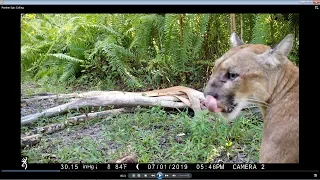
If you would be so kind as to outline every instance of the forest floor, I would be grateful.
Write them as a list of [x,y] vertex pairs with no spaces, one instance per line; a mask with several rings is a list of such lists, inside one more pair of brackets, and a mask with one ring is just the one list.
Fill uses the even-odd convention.
[[[159,107],[151,107],[149,108],[137,108],[135,112],[118,115],[112,118],[94,119],[84,123],[66,128],[56,133],[43,135],[42,139],[39,144],[22,149],[22,154],[28,156],[29,162],[34,163],[47,163],[51,162],[64,163],[80,163],[78,162],[93,163],[112,162],[126,155],[135,155],[140,163],[182,163],[211,162],[240,163],[244,162],[253,163],[258,161],[260,143],[261,141],[262,122],[259,115],[250,111],[244,111],[237,119],[230,123],[207,111],[202,111],[194,115],[190,110],[168,112]],[[23,103],[21,109],[21,117],[30,114],[36,113],[55,106],[65,103],[67,101],[53,99],[27,103]],[[22,97],[42,92],[61,93],[75,92],[75,89],[67,89],[60,87],[41,86],[34,83],[22,83]],[[42,118],[38,121],[21,128],[21,135],[24,136],[33,129],[37,127],[42,127],[49,124],[63,121],[69,116],[83,114],[80,112],[74,111],[67,114],[49,118]],[[81,89],[82,91],[91,89]]]

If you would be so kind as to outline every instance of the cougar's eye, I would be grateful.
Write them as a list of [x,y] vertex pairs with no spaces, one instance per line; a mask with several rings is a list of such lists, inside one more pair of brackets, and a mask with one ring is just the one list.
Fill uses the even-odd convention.
[[229,72],[228,74],[228,78],[231,80],[233,80],[240,75],[236,74],[238,73],[233,73]]

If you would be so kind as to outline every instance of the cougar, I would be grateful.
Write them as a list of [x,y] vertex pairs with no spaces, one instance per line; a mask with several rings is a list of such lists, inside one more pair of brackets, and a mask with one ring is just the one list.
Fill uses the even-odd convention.
[[228,120],[232,120],[239,115],[240,111],[249,104],[256,104],[260,107],[264,122],[262,134],[262,140],[260,148],[260,152],[259,163],[299,163],[299,68],[292,63],[287,57],[292,48],[294,39],[291,34],[287,35],[280,43],[273,48],[260,44],[246,44],[233,32],[230,38],[232,48],[221,57],[215,61],[214,70],[204,90],[205,99],[204,104],[211,112],[219,113]]

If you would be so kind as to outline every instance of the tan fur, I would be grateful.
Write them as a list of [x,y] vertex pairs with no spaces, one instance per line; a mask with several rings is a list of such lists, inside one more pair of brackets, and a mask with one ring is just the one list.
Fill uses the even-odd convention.
[[[214,71],[205,89],[205,95],[217,95],[218,104],[225,109],[230,105],[228,97],[232,96],[235,103],[255,103],[260,105],[264,119],[264,123],[261,148],[260,151],[260,163],[299,163],[299,69],[292,62],[288,60],[286,56],[291,47],[292,40],[290,37],[285,39],[279,48],[274,51],[268,46],[263,45],[249,44],[235,46],[216,61]],[[226,75],[230,70],[240,75],[235,80],[225,80]],[[221,113],[227,118],[232,119],[239,113]]]
[[277,81],[273,84],[276,86],[271,95],[268,102],[270,104],[270,108],[263,108],[265,113],[261,148],[260,153],[260,163],[299,163],[299,75],[298,77],[299,72],[298,68],[293,65],[289,60],[281,70],[276,77]]

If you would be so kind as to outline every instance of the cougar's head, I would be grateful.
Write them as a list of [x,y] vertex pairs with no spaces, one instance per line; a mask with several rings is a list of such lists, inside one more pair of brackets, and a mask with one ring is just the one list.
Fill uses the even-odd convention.
[[288,62],[287,56],[293,45],[293,36],[289,34],[274,48],[260,44],[244,44],[235,33],[232,33],[230,40],[231,42],[231,49],[221,57],[215,61],[214,70],[205,88],[204,92],[205,98],[206,96],[205,105],[209,111],[216,112],[220,112],[226,118],[230,120],[234,119],[247,104],[256,103],[262,105],[268,100],[277,83],[276,77],[281,68],[284,64]]

